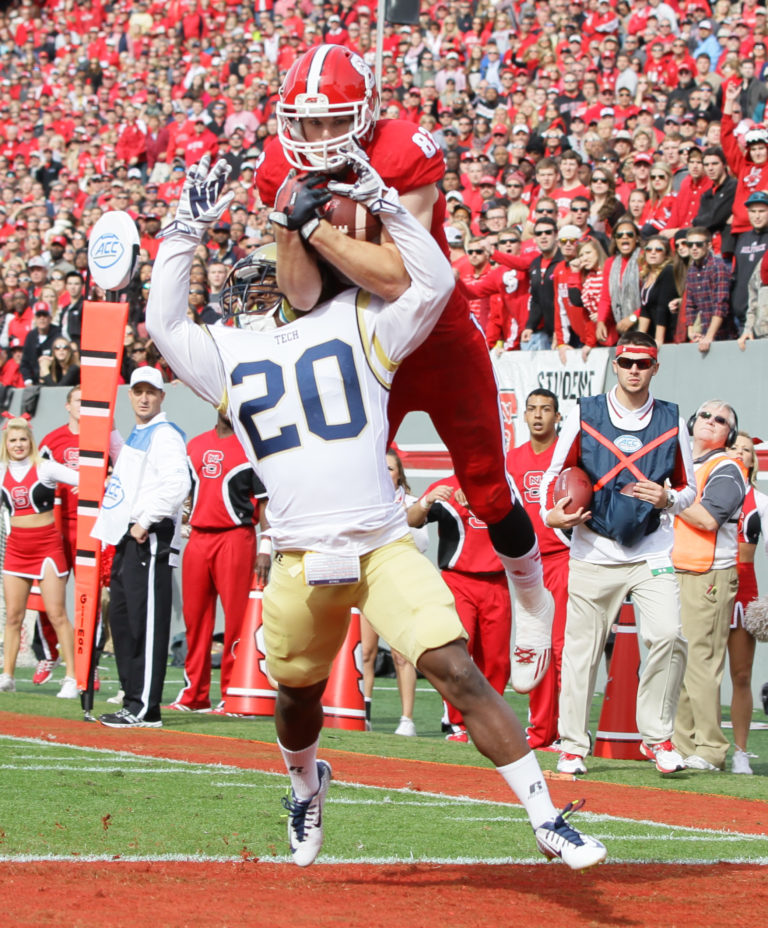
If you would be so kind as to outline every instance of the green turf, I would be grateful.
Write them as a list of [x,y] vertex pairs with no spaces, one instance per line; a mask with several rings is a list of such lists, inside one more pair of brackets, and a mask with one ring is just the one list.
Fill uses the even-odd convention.
[[[83,854],[136,856],[179,855],[214,857],[286,855],[285,828],[280,799],[285,789],[286,777],[71,748],[3,739],[0,772],[0,857]],[[434,859],[534,860],[537,854],[520,808],[441,798],[396,791],[355,788],[334,783],[329,799],[330,826],[323,857],[348,860]],[[441,699],[423,680],[418,683],[415,720],[420,737],[408,739],[392,735],[399,719],[399,702],[394,680],[379,678],[374,692],[372,733],[323,730],[322,745],[376,755],[485,766],[473,746],[445,742],[440,731]],[[768,860],[768,844],[764,838],[725,835],[581,814],[583,828],[608,843],[612,860]],[[752,761],[755,777],[690,772],[662,779],[649,763],[588,759],[590,780],[690,791],[706,793],[768,800],[768,730],[753,730],[749,747],[761,757]],[[166,729],[274,742],[274,728],[271,719],[245,719],[165,712]],[[79,702],[58,700],[56,681],[39,688],[31,684],[31,670],[19,670],[16,694],[0,694],[0,710],[82,719]],[[114,662],[104,661],[95,713],[113,710],[104,700],[117,690]],[[172,700],[182,684],[181,670],[169,668],[165,699]],[[526,700],[510,693],[509,701],[524,721]],[[538,753],[543,768],[554,769],[556,754]],[[596,731],[601,699],[596,697],[591,728]],[[761,708],[754,720],[763,720]]]
[[[0,858],[82,856],[230,858],[237,856],[286,859],[285,824],[280,800],[285,792],[285,777],[249,771],[135,756],[125,753],[67,747],[42,741],[2,738],[3,761],[0,767]],[[537,859],[529,826],[520,807],[396,790],[365,788],[334,783],[329,793],[324,859],[372,861],[395,860],[447,860],[520,861]],[[768,838],[744,835],[719,835],[699,830],[581,814],[580,825],[609,846],[612,861],[723,860],[768,860]]]

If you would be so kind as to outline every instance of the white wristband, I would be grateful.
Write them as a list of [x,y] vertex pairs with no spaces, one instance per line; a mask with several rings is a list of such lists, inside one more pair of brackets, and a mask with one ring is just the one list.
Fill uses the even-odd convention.
[[428,501],[426,496],[419,499],[419,501],[421,506],[425,511],[429,511],[431,507],[432,503]]
[[262,536],[259,541],[258,548],[258,553],[261,554],[271,555],[273,551],[273,547],[271,538]]
[[303,239],[308,242],[311,236],[319,225],[320,221],[317,217],[313,217],[303,224],[300,230],[300,233]]

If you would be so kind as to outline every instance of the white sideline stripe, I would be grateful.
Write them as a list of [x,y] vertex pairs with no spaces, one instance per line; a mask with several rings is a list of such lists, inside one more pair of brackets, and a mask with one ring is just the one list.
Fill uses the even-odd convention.
[[596,734],[597,739],[624,741],[641,741],[642,738],[639,732],[614,732],[598,730]]
[[[370,790],[391,794],[434,798],[446,803],[462,803],[471,805],[521,808],[518,803],[483,799],[466,796],[454,796],[443,793],[405,788],[381,787],[347,780],[333,779],[334,787]],[[723,830],[689,826],[673,825],[648,819],[639,819],[591,812],[583,810],[579,812],[579,820],[594,822],[621,822],[675,831],[694,831],[701,834],[719,836],[723,834]],[[57,747],[90,753],[104,754],[133,759],[147,763],[147,756],[125,751],[117,751],[104,748],[85,747],[57,741],[0,734],[0,740]],[[168,758],[158,758],[158,762],[189,768],[197,767],[223,774],[255,775],[279,778],[287,783],[287,773],[235,767],[230,765],[198,763]],[[728,829],[724,833],[750,840],[756,835]],[[57,765],[48,765],[44,768],[55,773],[58,769]],[[379,804],[393,801],[385,797]],[[703,863],[698,859],[690,863]],[[746,859],[738,862],[752,862]],[[689,861],[675,861],[683,864]]]
[[[122,866],[128,863],[157,863],[178,862],[199,864],[204,866],[213,863],[234,863],[249,866],[256,864],[276,864],[296,868],[292,860],[288,855],[273,856],[252,854],[252,859],[243,860],[242,856],[202,856],[199,852],[193,855],[177,854],[127,856],[80,854],[75,858],[70,855],[0,855],[0,864],[39,863],[73,863],[73,861],[89,863],[107,863]],[[315,861],[312,867],[366,865],[375,866],[405,864],[434,865],[488,865],[492,866],[511,865],[525,866],[536,865],[550,865],[542,855],[533,857],[476,858],[470,857],[443,858],[439,857],[392,856],[362,859],[325,856]],[[621,866],[627,863],[652,866],[701,866],[708,863],[699,859],[678,859],[667,861],[658,861],[644,857],[626,858],[617,861],[607,860],[601,867]],[[719,858],[717,863],[740,864],[768,867],[768,857],[752,858]]]
[[277,693],[274,689],[258,689],[239,687],[234,687],[230,686],[227,690],[227,696],[256,697],[262,697],[276,699]]

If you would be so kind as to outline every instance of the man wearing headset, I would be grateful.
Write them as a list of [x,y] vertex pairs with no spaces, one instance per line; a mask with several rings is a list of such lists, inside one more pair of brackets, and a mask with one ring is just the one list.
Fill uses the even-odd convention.
[[709,400],[689,419],[688,426],[693,438],[693,453],[697,490],[695,501],[676,516],[674,532],[675,538],[672,556],[680,588],[682,629],[689,643],[688,660],[675,723],[674,743],[691,769],[712,771],[724,769],[729,743],[721,729],[720,686],[724,670],[730,619],[737,590],[738,522],[746,491],[745,475],[740,463],[726,454],[725,449],[734,443],[739,422],[732,407],[720,400]]

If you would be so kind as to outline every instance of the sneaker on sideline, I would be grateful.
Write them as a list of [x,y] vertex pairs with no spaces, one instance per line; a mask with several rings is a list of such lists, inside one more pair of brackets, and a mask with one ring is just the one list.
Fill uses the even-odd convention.
[[16,690],[15,679],[9,674],[3,672],[0,676],[0,692],[15,692]]
[[575,775],[583,775],[587,773],[587,769],[583,759],[580,755],[562,752],[558,760],[557,767],[558,772]]
[[53,669],[60,663],[60,659],[52,660],[43,659],[38,662],[31,681],[35,685],[42,685],[50,681],[53,675]]
[[568,821],[571,814],[581,808],[584,803],[583,799],[576,803],[569,803],[552,822],[546,822],[534,830],[537,845],[540,851],[549,859],[558,857],[572,869],[579,870],[599,864],[605,859],[607,851],[602,843],[579,832]]
[[71,677],[65,677],[62,682],[61,688],[57,694],[57,698],[68,699],[76,699],[79,695],[79,690],[75,678]]
[[535,688],[547,672],[551,659],[552,627],[555,609],[554,601],[550,592],[546,590],[547,604],[542,614],[538,615],[529,612],[516,604],[514,650],[512,658],[510,682],[515,691],[522,694],[528,693]]
[[298,800],[291,789],[291,798],[285,797],[281,800],[288,813],[288,836],[294,862],[299,866],[306,867],[313,863],[322,846],[323,840],[323,827],[322,816],[324,803],[332,775],[331,767],[326,761],[318,760],[317,765],[319,780],[319,788],[309,800]]
[[125,695],[123,690],[119,689],[115,696],[110,697],[106,699],[106,703],[117,705],[121,705],[123,701]]
[[445,736],[445,740],[450,742],[469,743],[469,736],[465,726],[455,725],[450,733]]
[[[197,708],[178,702],[175,702],[161,706],[164,709],[175,711],[195,713],[206,714],[212,713],[214,711],[210,706]],[[217,709],[217,715],[218,714],[222,714],[218,711],[221,707],[221,703]]]
[[417,735],[415,725],[412,719],[405,716],[401,716],[400,721],[394,733],[398,735],[409,737],[413,737]]
[[114,713],[107,713],[99,716],[99,722],[107,727],[118,728],[158,728],[162,727],[163,722],[159,719],[151,721],[139,718],[124,708]]
[[663,774],[678,772],[686,769],[686,763],[682,757],[669,740],[663,742],[651,744],[642,741],[640,748],[641,754],[654,763],[658,771]]
[[753,771],[749,762],[749,755],[744,751],[739,748],[735,748],[731,766],[731,772],[734,774],[739,774],[752,775]]
[[685,758],[685,763],[687,768],[692,770],[716,772],[720,772],[720,768],[714,765],[699,755],[694,754]]

